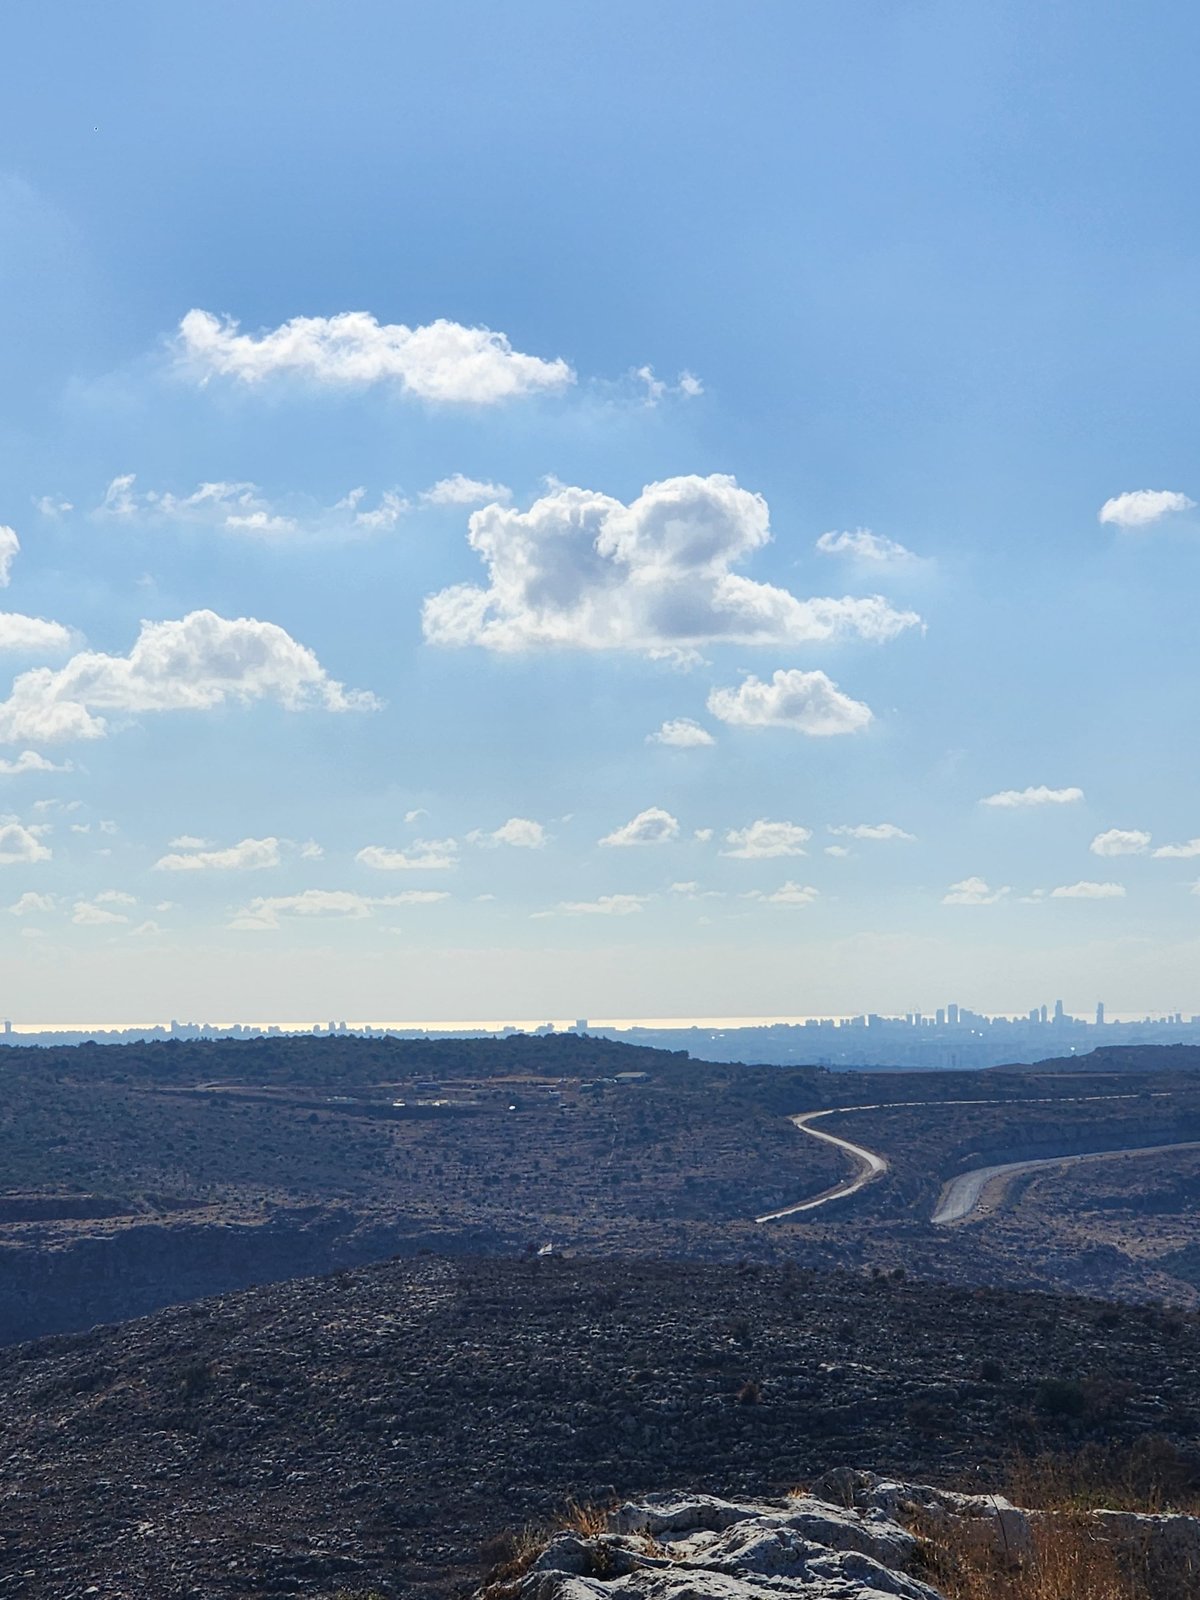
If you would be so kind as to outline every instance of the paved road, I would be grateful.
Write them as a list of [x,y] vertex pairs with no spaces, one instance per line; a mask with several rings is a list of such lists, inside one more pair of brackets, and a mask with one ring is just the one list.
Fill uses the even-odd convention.
[[1052,1167],[1068,1167],[1086,1162],[1200,1148],[1200,1142],[1179,1143],[1093,1152],[1064,1156],[1034,1159],[978,1168],[951,1179],[943,1188],[931,1219],[935,1225],[944,1225],[964,1220],[974,1212],[982,1200],[985,1190],[994,1185],[1000,1186],[1018,1175]]
[[889,1164],[885,1157],[837,1136],[811,1126],[814,1121],[843,1109],[869,1109],[865,1107],[836,1108],[793,1116],[791,1120],[799,1130],[815,1138],[844,1150],[855,1161],[856,1169],[853,1175],[839,1184],[815,1197],[756,1217],[755,1222],[762,1223],[780,1219],[813,1209],[833,1201],[853,1195],[888,1170]]
[[[852,1176],[815,1196],[756,1217],[757,1224],[779,1220],[821,1207],[831,1202],[850,1197],[890,1169],[887,1157],[811,1125],[820,1118],[846,1113],[920,1107],[987,1105],[1000,1108],[1011,1105],[1058,1104],[1137,1099],[1141,1096],[1133,1092],[1104,1095],[1031,1097],[1019,1100],[999,1100],[993,1097],[973,1099],[877,1103],[853,1106],[841,1106],[795,1115],[790,1119],[799,1131],[845,1151],[856,1164]],[[1005,1174],[1032,1167],[1068,1164],[1081,1160],[1136,1153],[1127,1150],[1094,1153],[1086,1156],[1059,1157],[978,1169],[950,1181],[942,1191],[932,1221],[938,1223],[960,1220],[973,1210],[987,1184]],[[958,1185],[968,1185],[961,1193],[971,1196],[965,1207],[943,1216],[950,1193]],[[1158,1150],[1193,1148],[1190,1144],[1147,1147],[1142,1153]],[[968,1186],[978,1177],[979,1188],[972,1195]],[[1170,1091],[1153,1091],[1153,1098],[1163,1097]],[[956,1193],[953,1206],[963,1205]]]

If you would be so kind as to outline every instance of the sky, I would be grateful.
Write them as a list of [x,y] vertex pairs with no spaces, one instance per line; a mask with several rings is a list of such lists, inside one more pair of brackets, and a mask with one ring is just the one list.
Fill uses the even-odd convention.
[[1064,1004],[1081,1012],[1200,1011],[1200,742],[1195,737],[1200,547],[1197,53],[1200,12],[1184,3],[694,0],[404,4],[59,2],[5,13],[0,162],[0,1012],[17,1020],[782,1016]]

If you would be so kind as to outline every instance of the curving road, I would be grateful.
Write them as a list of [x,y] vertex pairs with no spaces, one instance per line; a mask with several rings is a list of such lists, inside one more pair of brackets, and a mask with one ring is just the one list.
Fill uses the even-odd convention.
[[815,1197],[756,1217],[755,1222],[763,1223],[791,1216],[855,1194],[888,1170],[889,1164],[885,1157],[837,1136],[810,1126],[813,1121],[844,1109],[871,1109],[866,1107],[834,1108],[797,1115],[790,1119],[799,1130],[821,1141],[835,1146],[849,1154],[856,1163],[856,1170],[850,1178]]
[[978,1208],[987,1189],[994,1186],[999,1188],[1016,1176],[1030,1172],[1055,1167],[1067,1167],[1087,1162],[1200,1148],[1200,1140],[1145,1147],[1126,1148],[1020,1161],[973,1169],[952,1179],[944,1185],[931,1219],[934,1225],[945,1225],[965,1220]]
[[[757,1216],[755,1223],[764,1223],[791,1217],[854,1195],[889,1170],[887,1157],[811,1125],[820,1118],[842,1113],[944,1106],[985,1105],[996,1107],[1016,1105],[1078,1103],[1138,1099],[1141,1095],[1127,1092],[1107,1095],[1034,1097],[1004,1101],[990,1097],[912,1102],[886,1102],[852,1106],[840,1106],[794,1115],[790,1119],[799,1131],[847,1152],[856,1165],[851,1177],[813,1197]],[[1075,1164],[1082,1161],[1200,1147],[1198,1142],[1173,1144],[1045,1158],[976,1169],[950,1180],[943,1188],[931,1220],[937,1225],[963,1220],[976,1208],[987,1186],[1022,1171],[1045,1167]],[[1168,1091],[1153,1091],[1152,1098],[1165,1097]]]

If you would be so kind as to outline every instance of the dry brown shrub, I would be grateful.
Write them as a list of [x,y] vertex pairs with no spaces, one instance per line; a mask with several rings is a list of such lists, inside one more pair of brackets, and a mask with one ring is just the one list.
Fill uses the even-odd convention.
[[1123,1573],[1119,1557],[1086,1513],[1066,1512],[1040,1518],[1032,1530],[1031,1549],[1020,1556],[987,1548],[975,1519],[950,1519],[928,1529],[920,1550],[932,1581],[949,1600],[1156,1600],[1137,1574]]

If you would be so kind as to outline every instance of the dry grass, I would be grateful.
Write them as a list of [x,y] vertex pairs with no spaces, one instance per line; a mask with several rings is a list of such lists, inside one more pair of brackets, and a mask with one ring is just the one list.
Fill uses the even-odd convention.
[[1086,1513],[1066,1512],[1048,1517],[1033,1529],[1032,1548],[1020,1557],[987,1548],[988,1541],[980,1538],[980,1525],[969,1520],[939,1523],[922,1545],[923,1563],[932,1581],[949,1600],[1160,1600],[1138,1574],[1123,1571],[1119,1558]]
[[580,1505],[572,1501],[568,1503],[567,1510],[559,1525],[560,1529],[576,1533],[581,1537],[594,1538],[608,1531],[608,1514],[606,1510],[592,1505]]

